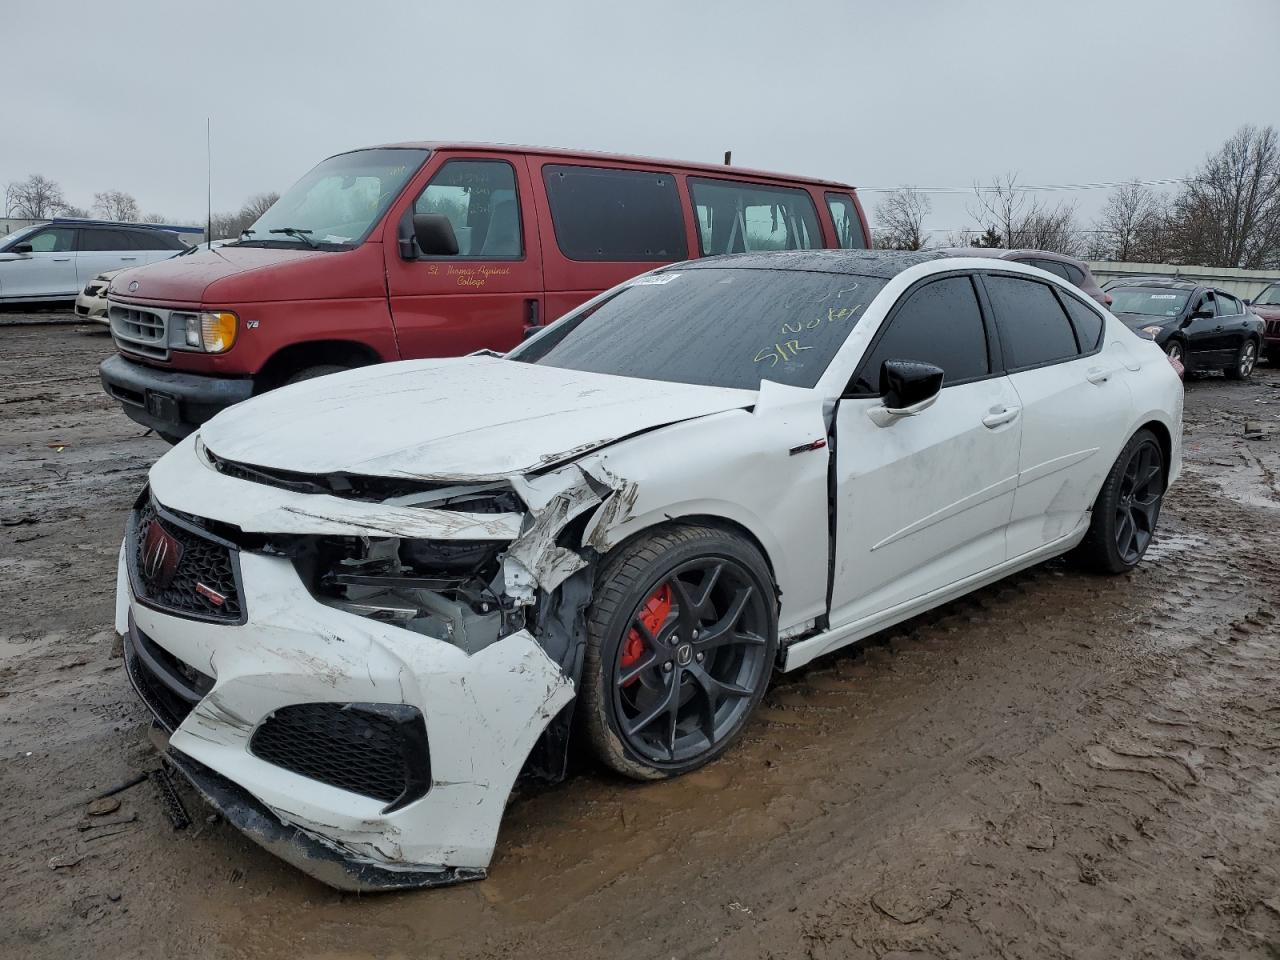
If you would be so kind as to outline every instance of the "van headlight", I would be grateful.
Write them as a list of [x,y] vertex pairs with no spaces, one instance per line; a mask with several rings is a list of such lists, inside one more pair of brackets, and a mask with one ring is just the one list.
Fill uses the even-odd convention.
[[188,348],[214,354],[227,352],[234,345],[238,331],[238,318],[235,313],[228,311],[205,311],[198,314],[185,314],[184,342]]

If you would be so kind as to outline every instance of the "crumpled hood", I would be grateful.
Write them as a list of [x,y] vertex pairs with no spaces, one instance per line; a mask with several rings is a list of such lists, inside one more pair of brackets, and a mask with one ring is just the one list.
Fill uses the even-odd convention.
[[220,458],[253,465],[310,474],[347,473],[381,477],[474,481],[516,475],[563,462],[619,439],[652,428],[754,404],[757,392],[604,375],[510,361],[489,355],[380,364],[306,381],[274,391],[227,409],[200,428],[205,447]]

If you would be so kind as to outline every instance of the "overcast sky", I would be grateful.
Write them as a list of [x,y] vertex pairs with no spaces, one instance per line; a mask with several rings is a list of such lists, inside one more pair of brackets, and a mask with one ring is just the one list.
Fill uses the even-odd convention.
[[[179,0],[112,3],[90,0],[4,2],[0,48],[0,185],[40,172],[60,182],[69,202],[88,208],[96,191],[119,188],[136,196],[144,212],[202,221],[205,209],[205,121],[213,119],[213,206],[231,210],[256,191],[283,190],[323,156],[362,145],[421,139],[460,139],[564,146],[717,162],[730,147],[737,165],[832,178],[870,188],[905,184],[962,188],[1010,170],[1030,185],[1183,177],[1241,123],[1280,124],[1280,0],[987,0],[904,0],[814,3],[792,0],[456,3],[369,0]],[[964,196],[938,194],[929,226],[943,229],[970,225]],[[1105,200],[1105,190],[1070,193],[1087,221]],[[872,214],[878,195],[867,191],[863,203]]]

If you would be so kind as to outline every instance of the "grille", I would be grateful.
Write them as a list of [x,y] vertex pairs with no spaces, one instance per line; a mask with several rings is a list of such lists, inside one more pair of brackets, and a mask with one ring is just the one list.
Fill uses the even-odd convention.
[[214,680],[170,654],[139,629],[130,619],[129,631],[124,639],[125,665],[130,680],[141,698],[162,725],[171,732],[177,729],[198,702],[213,686]]
[[[129,531],[128,553],[132,583],[137,596],[149,605],[181,616],[218,622],[239,623],[245,621],[235,548],[223,541],[214,539],[171,516],[161,517],[153,503],[145,497],[135,509]],[[153,586],[142,573],[146,566],[143,554],[151,524],[157,524],[178,542],[182,551],[171,579],[162,587]],[[220,605],[199,587],[225,597]]]
[[282,707],[262,723],[251,739],[250,751],[261,759],[305,777],[384,802],[389,810],[399,808],[425,794],[430,784],[430,765],[423,716],[414,708],[400,704],[365,704],[313,703]]

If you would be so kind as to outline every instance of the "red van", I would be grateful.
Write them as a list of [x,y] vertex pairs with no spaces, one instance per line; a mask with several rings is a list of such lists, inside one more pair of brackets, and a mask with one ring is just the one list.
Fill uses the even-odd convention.
[[104,387],[130,417],[174,442],[227,406],[288,382],[379,361],[465,354],[483,348],[509,350],[534,328],[624,280],[662,264],[700,256],[765,249],[867,248],[870,234],[854,189],[844,184],[717,166],[548,149],[453,143],[415,143],[362,149],[329,157],[303,177],[234,244],[120,273],[110,285],[108,316],[118,352],[99,368]]

